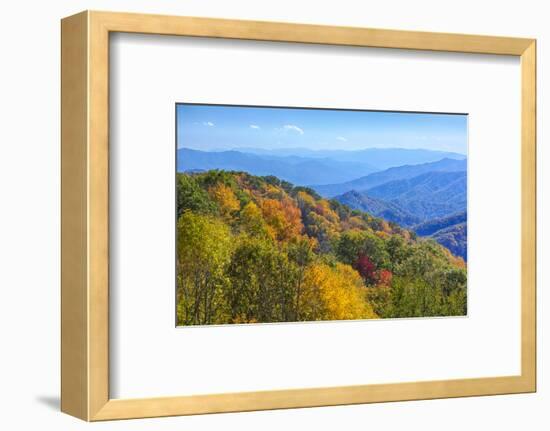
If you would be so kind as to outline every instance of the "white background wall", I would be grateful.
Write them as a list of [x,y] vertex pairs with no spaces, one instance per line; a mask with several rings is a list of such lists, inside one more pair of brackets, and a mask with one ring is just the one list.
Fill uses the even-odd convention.
[[[543,165],[549,166],[550,151],[545,150],[544,100],[550,100],[544,76],[545,67],[550,58],[548,16],[544,1],[470,1],[451,2],[422,0],[353,1],[341,0],[331,2],[288,0],[249,1],[245,0],[193,0],[176,2],[165,0],[126,0],[33,2],[21,0],[3,4],[0,20],[0,119],[0,290],[0,338],[0,423],[3,429],[28,429],[33,426],[43,429],[76,430],[91,427],[113,430],[224,429],[363,429],[367,428],[420,430],[515,429],[546,430],[550,422],[550,375],[543,365],[548,339],[543,342],[549,324],[542,310],[549,308],[550,296],[543,291],[548,278],[543,267],[550,240],[541,222],[546,214],[543,197],[549,177],[543,171]],[[115,422],[88,425],[58,412],[59,382],[59,233],[60,181],[59,145],[60,129],[59,108],[60,18],[84,9],[112,10],[388,28],[431,31],[534,37],[538,39],[539,201],[539,390],[537,394],[382,404]]]

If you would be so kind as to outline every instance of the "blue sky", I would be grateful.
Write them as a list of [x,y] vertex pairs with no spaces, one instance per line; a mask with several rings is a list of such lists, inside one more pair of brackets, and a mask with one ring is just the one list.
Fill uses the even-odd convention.
[[217,105],[197,105],[177,104],[177,140],[178,148],[184,147],[202,150],[220,150],[250,147],[265,149],[292,148],[355,150],[369,148],[416,148],[467,153],[467,115],[461,115],[338,110],[225,106]]

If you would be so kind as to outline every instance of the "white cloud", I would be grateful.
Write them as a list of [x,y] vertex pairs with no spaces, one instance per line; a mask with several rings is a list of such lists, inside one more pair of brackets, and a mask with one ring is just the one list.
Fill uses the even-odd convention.
[[344,137],[340,136],[339,135],[336,139],[343,142],[347,142],[347,139]]
[[250,124],[249,127],[253,129],[260,129],[260,126],[254,124]]
[[212,127],[216,125],[210,121],[205,122],[201,123],[205,126]]
[[295,125],[290,125],[284,125],[283,128],[285,130],[289,130],[294,131],[302,135],[304,134],[304,131],[299,127]]

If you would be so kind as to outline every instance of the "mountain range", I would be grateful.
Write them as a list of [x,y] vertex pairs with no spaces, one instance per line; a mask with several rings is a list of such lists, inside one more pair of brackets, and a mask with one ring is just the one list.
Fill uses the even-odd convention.
[[218,169],[230,171],[243,171],[254,175],[263,176],[272,175],[297,185],[320,184],[330,181],[342,182],[374,172],[376,168],[364,162],[348,161],[339,161],[326,158],[309,158],[295,155],[281,156],[261,155],[232,150],[217,152],[210,152],[181,148],[177,154],[177,172],[191,172],[199,169],[204,170]]
[[[335,150],[329,151],[317,151],[306,149],[295,149],[263,150],[251,148],[223,151],[203,151],[181,147],[177,152],[177,172],[187,172],[201,170],[220,169],[232,171],[245,171],[255,175],[273,175],[297,185],[326,187],[320,185],[346,183],[379,171],[383,171],[391,167],[417,163],[421,164],[443,159],[453,161],[464,161],[464,156],[457,153],[444,152],[419,149],[387,149],[373,148],[364,150],[352,151]],[[343,193],[338,191],[331,196]],[[378,183],[385,182],[382,178]]]
[[467,222],[467,211],[462,211],[446,217],[433,219],[414,226],[413,229],[418,235],[425,236],[430,236],[435,234],[439,231],[443,231],[453,226],[462,224]]
[[446,216],[464,210],[466,206],[466,172],[430,172],[408,179],[391,181],[364,191],[352,190],[334,198],[352,208],[361,210],[397,223],[409,227],[424,221]]
[[394,181],[412,178],[425,173],[434,172],[457,172],[461,171],[465,172],[467,168],[467,160],[463,159],[458,159],[444,158],[434,162],[423,163],[415,165],[407,165],[395,167],[380,171],[346,182],[334,184],[318,185],[312,185],[310,186],[322,196],[327,197],[333,197],[347,192],[353,190],[360,191],[370,189],[377,186]]
[[382,170],[397,166],[418,164],[437,161],[446,158],[460,160],[466,159],[464,155],[458,153],[432,150],[420,149],[388,148],[370,148],[359,150],[314,150],[303,148],[283,148],[275,149],[241,148],[236,151],[266,156],[297,156],[309,158],[326,158],[337,161],[366,163],[374,167],[378,170]]
[[367,190],[369,196],[397,204],[412,214],[424,220],[446,216],[466,208],[466,171],[446,172],[432,171],[407,179],[391,181]]
[[462,211],[446,217],[430,220],[415,226],[412,228],[418,235],[430,237],[450,250],[454,254],[461,257],[467,262],[467,211]]
[[[429,237],[448,248],[456,255],[467,259],[467,222],[466,218],[467,198],[467,182],[466,161],[444,159],[438,162],[393,168],[380,172],[340,185],[342,191],[352,187],[367,187],[361,190],[352,189],[332,198],[354,209],[361,210],[411,229],[421,236]],[[327,187],[319,186],[313,188],[322,194],[327,192]]]
[[462,257],[467,262],[467,223],[462,223],[440,231],[430,237],[435,240],[435,241],[449,249],[454,255]]

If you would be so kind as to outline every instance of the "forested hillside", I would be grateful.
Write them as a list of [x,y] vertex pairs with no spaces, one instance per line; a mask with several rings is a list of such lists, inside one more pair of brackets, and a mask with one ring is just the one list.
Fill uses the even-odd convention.
[[398,224],[405,227],[409,227],[419,223],[423,219],[418,216],[412,214],[395,202],[387,201],[369,196],[366,192],[359,192],[352,190],[334,198],[341,203],[351,208],[363,211],[373,215]]
[[419,235],[424,236],[428,236],[447,248],[455,255],[461,257],[467,262],[467,211],[462,211],[446,217],[433,219],[415,226],[412,229]]
[[432,219],[423,223],[417,225],[412,228],[418,235],[424,236],[434,235],[437,231],[448,228],[455,225],[465,223],[467,222],[467,211],[460,211],[444,218],[440,218]]
[[352,209],[334,200],[325,200],[310,188],[298,187],[272,176],[260,177],[241,172],[212,171],[201,173],[177,173],[177,321],[179,325],[327,320],[462,315],[466,314],[466,263],[432,240],[419,239],[410,231],[361,211]]
[[[361,191],[352,190],[333,198],[352,208],[367,212],[413,230],[419,235],[430,237],[446,247],[458,256],[467,259],[467,222],[466,218],[467,196],[467,182],[466,161],[445,159],[440,161],[417,166],[404,166],[375,173],[347,184],[346,188],[352,183],[358,186],[372,184],[391,178],[405,177],[392,180]],[[332,186],[321,186],[315,188],[321,192],[327,191],[321,187],[334,187]],[[408,177],[410,174],[424,172],[419,175]],[[436,169],[432,171],[423,172],[427,169]]]
[[370,189],[366,193],[372,197],[395,203],[412,214],[424,220],[446,216],[465,209],[467,204],[467,172],[430,172],[408,179],[392,181]]

